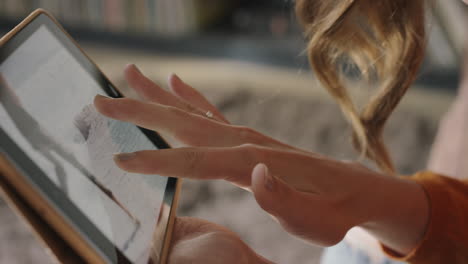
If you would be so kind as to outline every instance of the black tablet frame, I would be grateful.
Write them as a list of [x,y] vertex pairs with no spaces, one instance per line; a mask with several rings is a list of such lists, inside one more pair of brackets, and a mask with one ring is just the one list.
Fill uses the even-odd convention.
[[[117,253],[117,264],[124,264],[131,263],[113,243],[104,236],[101,232],[46,175],[11,138],[0,126],[0,155],[5,156],[10,163],[14,166],[31,186],[54,208],[79,235],[96,250],[103,260],[110,263]],[[30,16],[35,16],[19,28],[16,33],[0,46],[0,65],[4,62],[9,56],[41,26],[45,26],[90,75],[108,96],[121,99],[122,94],[99,69],[95,63],[89,58],[59,24],[48,14],[42,10],[37,10]],[[176,192],[179,180],[172,177],[168,179],[161,207],[165,204],[171,211],[166,215],[170,218],[175,208],[177,196]],[[138,127],[143,134],[159,149],[170,148],[169,144],[156,132]],[[159,228],[165,228],[164,241],[167,242],[171,232],[168,232],[168,221],[160,221],[154,224]],[[162,255],[163,248],[168,246],[163,244],[160,249]]]

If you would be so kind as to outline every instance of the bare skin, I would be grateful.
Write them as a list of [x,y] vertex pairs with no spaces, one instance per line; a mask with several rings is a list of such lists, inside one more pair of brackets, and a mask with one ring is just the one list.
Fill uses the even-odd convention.
[[[248,128],[230,125],[217,109],[198,92],[175,76],[171,76],[169,80],[171,91],[166,91],[142,75],[133,64],[125,69],[126,81],[146,100],[140,101],[126,98],[114,99],[97,96],[94,102],[97,110],[108,117],[136,124],[172,137],[190,147],[151,151],[142,151],[117,155],[114,160],[120,168],[130,172],[206,180],[213,179],[223,179],[252,192],[260,206],[278,220],[282,227],[292,234],[317,245],[330,246],[340,242],[351,227],[360,226],[368,230],[388,246],[403,254],[410,251],[423,236],[428,218],[428,203],[424,191],[418,184],[372,171],[359,164],[334,160],[320,155],[291,147]],[[196,236],[203,240],[199,245],[227,248],[222,246],[227,235],[232,249],[238,251],[237,256],[247,256],[244,263],[264,263],[266,260],[255,254],[236,236],[223,229],[215,232],[210,231],[198,232]],[[195,263],[211,263],[196,254],[184,253],[183,243],[193,242],[194,234],[177,226],[175,233],[180,232],[174,242],[171,260],[183,255],[189,258]],[[207,111],[213,112],[213,118],[205,117]]]
[[193,218],[182,217],[176,219],[174,230],[174,236],[172,240],[172,246],[169,258],[168,263],[173,264],[200,263],[213,264],[217,263],[236,264],[268,264],[273,263],[258,255],[244,243],[240,239],[235,233],[223,227],[204,220]]
[[[223,179],[252,192],[262,209],[273,215],[287,231],[307,241],[324,246],[334,245],[339,242],[350,228],[360,226],[388,247],[404,255],[410,252],[421,240],[425,232],[429,218],[429,207],[428,200],[421,186],[405,179],[390,177],[370,170],[357,163],[339,161],[289,146],[248,128],[230,125],[224,116],[197,91],[174,75],[169,78],[170,91],[166,91],[142,75],[133,64],[125,69],[126,80],[145,100],[95,98],[95,106],[103,115],[155,130],[186,144],[185,148],[140,152],[117,155],[114,162],[125,171],[177,177],[200,179]],[[218,263],[220,258],[225,263],[271,263],[254,252],[232,232],[215,224],[193,218],[178,218],[176,223],[169,263]],[[466,76],[464,88],[461,92],[456,104],[460,105],[459,101],[467,102]],[[467,76],[468,57],[463,70]],[[214,114],[211,118],[206,116],[207,110]]]

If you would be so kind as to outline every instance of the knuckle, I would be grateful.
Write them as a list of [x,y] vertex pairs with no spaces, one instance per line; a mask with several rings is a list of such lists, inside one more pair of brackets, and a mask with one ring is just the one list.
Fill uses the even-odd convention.
[[204,153],[202,153],[202,152],[190,149],[191,150],[185,151],[183,153],[183,160],[184,160],[186,164],[185,169],[186,167],[186,173],[190,173],[196,170],[197,170],[197,168],[204,159],[205,157]]
[[183,108],[187,111],[192,113],[201,112],[198,109],[189,103],[183,102]]
[[263,148],[255,144],[249,143],[247,143],[240,146],[242,156],[246,162],[250,163],[254,162],[257,163],[261,161],[265,161],[266,154]]

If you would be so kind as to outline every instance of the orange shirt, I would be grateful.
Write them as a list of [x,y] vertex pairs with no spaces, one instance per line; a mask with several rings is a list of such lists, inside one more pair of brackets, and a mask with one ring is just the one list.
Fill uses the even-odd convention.
[[384,251],[392,258],[400,261],[404,261],[415,264],[449,264],[468,263],[468,180],[459,180],[443,176],[430,172],[421,172],[409,178],[423,186],[429,199],[430,207],[430,217],[427,229],[423,238],[413,251],[406,256],[402,256],[388,248],[382,246]]

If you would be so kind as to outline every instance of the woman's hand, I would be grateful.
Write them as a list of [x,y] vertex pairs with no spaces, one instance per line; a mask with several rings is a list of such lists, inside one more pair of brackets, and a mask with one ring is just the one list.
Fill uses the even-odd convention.
[[[411,193],[424,197],[424,193],[418,185],[411,182],[378,174],[358,164],[334,160],[286,145],[249,128],[232,125],[198,92],[173,75],[170,79],[171,92],[165,91],[141,74],[132,64],[126,68],[125,73],[128,83],[146,100],[142,101],[125,98],[113,99],[97,96],[94,103],[98,111],[108,117],[128,122],[169,135],[191,147],[172,149],[141,151],[116,155],[115,161],[120,168],[130,172],[196,179],[224,179],[253,192],[257,201],[261,207],[276,218],[287,231],[313,243],[325,246],[333,245],[342,240],[347,231],[354,226],[367,225],[375,230],[382,221],[392,224],[407,222],[406,214],[413,214],[414,206],[404,207],[408,203],[404,194]],[[404,228],[404,248],[412,246],[421,229],[413,228],[414,237]],[[396,218],[392,207],[402,207]],[[204,114],[208,111],[213,112],[213,118],[209,118]],[[401,193],[403,198],[396,197],[395,192]]]
[[219,263],[232,264],[263,264],[272,263],[258,255],[251,249],[235,234],[231,231],[223,227],[204,220],[193,218],[181,217],[183,218],[176,218],[172,240],[172,244],[168,259],[168,264],[183,264],[187,263],[200,264],[215,264]]

